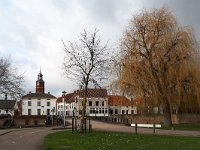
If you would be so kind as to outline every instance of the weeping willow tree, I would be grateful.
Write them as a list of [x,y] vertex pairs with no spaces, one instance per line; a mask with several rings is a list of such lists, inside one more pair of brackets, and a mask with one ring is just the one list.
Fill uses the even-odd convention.
[[181,26],[177,23],[176,19],[169,10],[165,8],[143,11],[143,12],[133,17],[130,21],[129,25],[125,31],[121,40],[120,50],[121,49],[117,67],[118,71],[118,84],[121,90],[129,94],[134,95],[141,96],[147,99],[157,105],[161,105],[163,109],[164,121],[164,126],[171,126],[172,124],[171,113],[172,105],[183,107],[189,103],[194,106],[198,104],[197,102],[199,97],[200,73],[198,64],[196,61],[196,56],[199,49],[198,45],[192,32],[191,28]]

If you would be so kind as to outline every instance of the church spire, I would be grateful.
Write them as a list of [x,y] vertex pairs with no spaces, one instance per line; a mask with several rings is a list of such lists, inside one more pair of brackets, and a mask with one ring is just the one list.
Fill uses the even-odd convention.
[[40,71],[38,75],[38,78],[36,82],[36,93],[44,93],[45,91],[44,83],[45,83],[43,79],[43,76],[41,72],[41,68],[40,66]]

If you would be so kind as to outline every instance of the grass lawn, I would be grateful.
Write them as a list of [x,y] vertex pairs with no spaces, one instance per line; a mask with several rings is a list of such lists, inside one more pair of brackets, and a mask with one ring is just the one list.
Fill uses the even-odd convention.
[[[200,131],[200,124],[179,124],[177,125],[173,125],[174,130],[187,130],[196,131]],[[171,130],[171,128],[166,127],[162,127],[162,129],[167,129]]]
[[125,133],[107,132],[93,131],[95,132],[84,134],[77,134],[79,133],[72,134],[71,131],[60,131],[62,132],[53,133],[46,136],[44,141],[44,145],[43,149],[46,150],[57,150],[61,149],[72,150],[135,150],[189,150],[199,150],[200,148],[200,138],[196,137],[181,137],[169,136],[147,135],[136,135],[132,133]]

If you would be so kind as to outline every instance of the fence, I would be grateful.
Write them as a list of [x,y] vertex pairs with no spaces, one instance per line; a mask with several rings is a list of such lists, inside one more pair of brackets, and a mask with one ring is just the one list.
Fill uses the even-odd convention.
[[[92,126],[90,122],[90,118],[84,118],[84,120],[80,120],[82,119],[78,117],[72,117],[72,133],[81,132],[88,133],[86,132],[91,132],[92,128]],[[83,121],[83,126],[81,126],[81,121]]]

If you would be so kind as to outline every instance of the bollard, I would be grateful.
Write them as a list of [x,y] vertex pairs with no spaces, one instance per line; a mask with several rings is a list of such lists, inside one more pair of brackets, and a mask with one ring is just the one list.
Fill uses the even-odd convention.
[[155,134],[155,122],[153,125],[153,134]]
[[87,122],[85,121],[87,121],[85,117],[84,124],[85,122],[85,129],[84,130],[86,134],[86,130],[87,126],[86,127]]
[[137,136],[137,123],[135,123],[135,133]]
[[74,133],[74,118],[72,118],[72,133]]
[[77,132],[77,118],[75,118],[75,132]]
[[92,125],[90,123],[90,117],[89,120],[89,132],[93,131],[92,130]]

